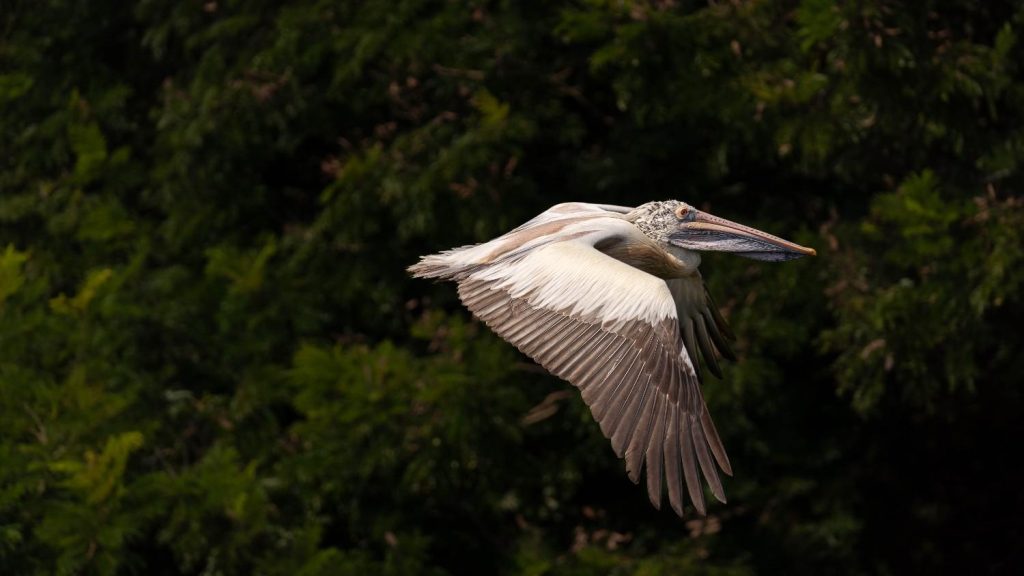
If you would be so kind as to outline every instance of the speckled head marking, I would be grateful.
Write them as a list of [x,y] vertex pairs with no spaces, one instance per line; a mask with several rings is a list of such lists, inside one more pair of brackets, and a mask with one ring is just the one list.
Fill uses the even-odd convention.
[[668,243],[668,236],[677,229],[681,222],[692,221],[697,212],[686,203],[676,200],[650,202],[643,204],[630,213],[627,217],[644,235],[656,241]]

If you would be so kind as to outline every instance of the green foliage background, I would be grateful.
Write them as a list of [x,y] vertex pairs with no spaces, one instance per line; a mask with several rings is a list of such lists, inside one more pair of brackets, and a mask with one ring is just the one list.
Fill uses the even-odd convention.
[[[517,1],[5,0],[0,2],[0,574],[474,574],[573,575],[1001,573],[1024,564],[1021,440],[1024,249],[1024,8],[1006,1],[640,0]],[[705,276],[737,334],[740,359],[706,393],[737,472],[726,484],[731,502],[684,521],[650,508],[643,490],[632,485],[578,397],[467,316],[451,287],[409,280],[403,271],[418,255],[491,238],[559,201],[580,200],[631,205],[672,197],[817,247],[820,257],[776,266],[716,254],[705,258]],[[523,418],[539,405],[548,418]]]

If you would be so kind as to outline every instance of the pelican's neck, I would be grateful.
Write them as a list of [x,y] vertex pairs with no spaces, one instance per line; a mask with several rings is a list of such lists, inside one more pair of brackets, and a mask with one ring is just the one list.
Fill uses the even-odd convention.
[[696,273],[700,260],[698,253],[653,240],[645,235],[637,233],[609,237],[604,241],[595,244],[595,248],[609,256],[657,277],[665,279],[686,277]]
[[696,272],[701,262],[701,257],[698,252],[679,247],[672,245],[665,245],[664,248],[668,253],[680,262],[683,276],[689,276]]

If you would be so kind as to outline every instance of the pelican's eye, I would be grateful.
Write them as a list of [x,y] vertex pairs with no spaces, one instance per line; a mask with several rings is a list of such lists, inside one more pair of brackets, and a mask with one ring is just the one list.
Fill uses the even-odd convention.
[[691,208],[685,205],[681,205],[676,208],[675,213],[676,217],[680,220],[684,220],[688,214]]

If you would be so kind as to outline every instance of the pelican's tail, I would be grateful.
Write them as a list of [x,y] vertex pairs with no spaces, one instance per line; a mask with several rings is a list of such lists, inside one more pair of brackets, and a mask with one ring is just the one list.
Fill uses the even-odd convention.
[[479,266],[478,256],[475,250],[479,245],[471,245],[448,250],[438,253],[421,257],[419,262],[407,268],[409,273],[418,278],[429,278],[447,280],[458,279]]

